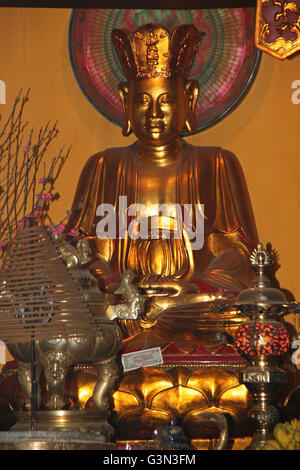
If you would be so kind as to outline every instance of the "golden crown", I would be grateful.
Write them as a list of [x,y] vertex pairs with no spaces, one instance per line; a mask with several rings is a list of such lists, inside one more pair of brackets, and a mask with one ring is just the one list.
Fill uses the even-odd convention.
[[175,28],[171,34],[164,26],[157,24],[148,24],[139,28],[133,33],[126,30],[116,29],[112,31],[112,39],[118,56],[127,79],[132,80],[155,77],[168,78],[180,76],[187,77],[193,62],[196,53],[200,43],[205,33],[201,32],[193,25],[181,25]]

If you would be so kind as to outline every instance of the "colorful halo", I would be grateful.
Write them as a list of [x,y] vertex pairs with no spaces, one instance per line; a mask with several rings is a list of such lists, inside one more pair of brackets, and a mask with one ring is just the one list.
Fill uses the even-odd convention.
[[260,52],[254,45],[255,8],[231,8],[229,9],[185,10],[139,10],[125,9],[121,10],[89,9],[73,9],[71,17],[69,31],[69,50],[71,63],[77,80],[86,97],[103,116],[118,126],[122,126],[122,111],[118,91],[118,84],[126,79],[119,62],[111,40],[111,31],[115,28],[125,28],[134,30],[143,24],[157,22],[171,29],[180,24],[192,23],[206,33],[200,47],[189,77],[198,80],[200,87],[200,94],[196,109],[197,130],[200,131],[212,126],[231,112],[246,94],[252,83],[259,64]]

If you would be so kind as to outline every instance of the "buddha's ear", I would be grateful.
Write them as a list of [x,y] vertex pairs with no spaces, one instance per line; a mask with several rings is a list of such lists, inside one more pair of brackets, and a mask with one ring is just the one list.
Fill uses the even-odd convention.
[[128,84],[124,82],[119,84],[119,94],[120,96],[123,113],[123,119],[122,134],[125,136],[129,136],[132,131],[129,117],[128,106],[128,97],[129,89]]
[[197,129],[195,114],[195,108],[199,93],[199,85],[197,80],[188,80],[185,85],[186,101],[186,119],[185,124],[187,129],[190,134],[195,133]]

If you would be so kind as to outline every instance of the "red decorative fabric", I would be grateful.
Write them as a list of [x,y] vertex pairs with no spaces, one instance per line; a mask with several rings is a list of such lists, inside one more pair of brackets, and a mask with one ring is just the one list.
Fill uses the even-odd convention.
[[184,351],[177,346],[172,342],[162,353],[164,364],[181,363],[210,363],[208,364],[217,363],[247,363],[246,359],[242,358],[236,351],[233,346],[229,345],[222,345],[214,351],[208,351],[204,348],[202,344],[197,344],[192,351],[188,352]]

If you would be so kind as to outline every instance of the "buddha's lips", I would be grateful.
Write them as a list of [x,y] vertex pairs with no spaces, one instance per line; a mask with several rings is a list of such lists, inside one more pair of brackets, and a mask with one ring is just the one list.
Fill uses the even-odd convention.
[[157,130],[161,131],[163,130],[165,126],[163,122],[161,121],[153,121],[146,123],[145,128],[151,130]]

